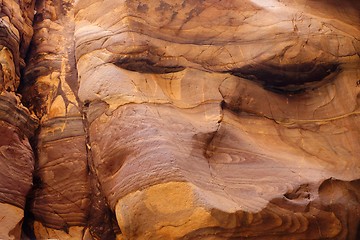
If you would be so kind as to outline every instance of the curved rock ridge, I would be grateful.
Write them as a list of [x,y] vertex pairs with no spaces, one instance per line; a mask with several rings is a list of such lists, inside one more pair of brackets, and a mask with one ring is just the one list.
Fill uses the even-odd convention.
[[[89,134],[93,157],[102,189],[116,215],[124,239],[271,239],[275,237],[281,239],[356,239],[359,220],[359,202],[354,198],[347,217],[336,207],[342,200],[334,197],[332,202],[323,201],[323,187],[329,181],[348,183],[359,179],[359,130],[354,126],[358,124],[359,34],[359,5],[354,1],[346,1],[340,10],[333,1],[322,4],[304,1],[92,1],[78,1],[75,5],[75,27],[76,55],[79,78],[79,98],[88,104]],[[357,184],[353,184],[350,191],[352,195],[359,191]]]
[[25,65],[24,59],[33,33],[32,25],[34,1],[21,1],[5,0],[0,2],[0,165],[1,169],[0,178],[0,239],[20,239],[22,232],[22,223],[24,216],[24,210],[26,203],[26,198],[32,186],[32,179],[35,161],[33,152],[29,140],[32,136],[33,137],[38,126],[38,120],[21,102],[21,97],[17,92],[20,82],[20,71]]
[[355,240],[360,238],[360,129],[360,2],[355,0],[334,1],[277,0],[146,0],[2,0],[0,5],[0,170],[0,239],[98,239],[145,240],[160,239],[312,239]]
[[[243,3],[238,1],[181,1],[149,1],[145,3],[141,1],[115,1],[93,2],[84,6],[81,0],[77,2],[76,31],[77,58],[81,64],[81,58],[85,57],[84,62],[93,54],[98,63],[105,62],[113,62],[130,70],[135,68],[139,61],[145,65],[161,67],[165,69],[189,66],[199,68],[216,71],[228,71],[256,63],[263,63],[284,66],[291,64],[318,63],[334,63],[346,61],[348,56],[355,56],[359,49],[359,40],[352,36],[360,34],[356,25],[358,18],[357,14],[358,4],[352,1],[341,8],[345,12],[340,15],[335,7],[331,8],[330,17],[324,17],[324,5],[309,4],[305,1],[299,1],[287,4],[274,1],[247,1]],[[347,18],[350,22],[335,18],[351,12],[354,18]],[[110,15],[118,17],[107,21]],[[92,64],[87,66],[91,68]]]
[[[341,222],[347,222],[349,218],[358,222],[356,213],[345,216],[340,213],[336,215],[327,209],[335,209],[338,204],[333,204],[324,199],[322,195],[336,194],[340,203],[344,200],[343,196],[348,194],[352,195],[349,206],[358,208],[356,195],[358,195],[357,182],[346,182],[328,179],[320,187],[319,192],[312,192],[313,186],[309,185],[302,185],[297,189],[281,198],[274,199],[260,212],[242,211],[235,208],[234,203],[229,198],[225,198],[183,182],[173,182],[161,184],[150,187],[143,191],[136,191],[121,199],[116,206],[119,225],[129,239],[163,239],[167,238],[174,239],[207,239],[213,236],[217,239],[319,239],[325,238],[336,239],[356,238],[355,232],[349,233],[347,229],[341,227]],[[319,195],[321,200],[310,200],[314,195]],[[348,186],[349,190],[345,192],[341,190],[344,185]],[[133,210],[135,214],[128,214],[129,207]],[[174,202],[173,206],[169,206],[168,202]],[[138,219],[142,220],[140,224]],[[153,214],[155,210],[157,214]],[[214,206],[221,206],[220,208]]]

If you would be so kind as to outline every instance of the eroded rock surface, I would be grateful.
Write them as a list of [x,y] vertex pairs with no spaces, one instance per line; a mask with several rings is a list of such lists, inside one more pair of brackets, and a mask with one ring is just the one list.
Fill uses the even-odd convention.
[[37,126],[37,120],[20,102],[21,96],[16,93],[20,83],[20,69],[25,65],[24,60],[27,49],[32,36],[33,30],[31,25],[33,16],[33,1],[18,1],[8,0],[1,2],[0,14],[0,167],[1,171],[0,176],[0,239],[19,239],[21,235],[21,224],[23,220],[26,197],[32,185],[32,178],[34,167],[34,156],[28,139],[33,136]]
[[[0,55],[1,70],[0,125],[1,139],[0,164],[9,169],[0,174],[0,207],[5,221],[3,238],[21,235],[21,221],[26,203],[22,237],[70,239],[343,239],[358,239],[360,235],[360,129],[360,3],[356,1],[316,1],[294,0],[275,1],[185,0],[140,1],[134,0],[63,0],[9,1],[2,1],[4,42]],[[23,60],[26,55],[26,68]]]

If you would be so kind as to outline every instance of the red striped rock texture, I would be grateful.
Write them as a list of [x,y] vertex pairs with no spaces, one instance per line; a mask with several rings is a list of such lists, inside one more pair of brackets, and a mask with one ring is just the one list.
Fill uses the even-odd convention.
[[360,239],[360,96],[360,5],[359,1],[251,0],[163,0],[159,1],[119,0],[47,0],[25,1],[5,0],[1,3],[0,101],[0,164],[4,170],[0,174],[0,213],[5,224],[0,229],[0,238],[73,239],[350,239]]
[[0,103],[0,167],[1,171],[0,176],[0,239],[20,239],[22,231],[21,229],[27,195],[32,186],[32,177],[34,170],[34,155],[29,140],[33,136],[37,126],[37,120],[21,102],[21,97],[17,92],[20,82],[20,69],[25,66],[24,60],[33,32],[32,25],[33,13],[33,1],[21,1],[5,0],[0,2]]

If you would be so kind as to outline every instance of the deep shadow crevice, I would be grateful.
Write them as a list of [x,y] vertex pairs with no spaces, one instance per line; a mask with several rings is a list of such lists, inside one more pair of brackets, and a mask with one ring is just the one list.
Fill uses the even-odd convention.
[[260,83],[267,90],[280,94],[298,94],[310,89],[314,89],[328,82],[331,82],[341,70],[341,68],[339,64],[335,62],[325,63],[305,62],[305,63],[281,65],[276,65],[264,63],[247,65],[243,67],[230,70],[229,73],[235,76]]

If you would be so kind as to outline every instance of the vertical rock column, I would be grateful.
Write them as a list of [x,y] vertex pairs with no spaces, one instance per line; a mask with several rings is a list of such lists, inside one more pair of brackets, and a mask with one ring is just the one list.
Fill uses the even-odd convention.
[[83,236],[110,239],[114,236],[110,219],[110,213],[99,189],[95,170],[92,166],[91,148],[87,135],[86,106],[77,98],[78,81],[74,49],[74,13],[72,0],[41,0],[36,2],[36,14],[34,24],[34,34],[31,50],[28,55],[28,64],[25,74],[25,82],[26,102],[41,120],[37,140],[37,161],[35,175],[34,197],[30,209],[34,216],[34,223],[27,223],[33,226],[34,235],[40,239],[54,238],[65,239],[81,239]]
[[32,35],[33,1],[29,0],[25,1],[20,1],[9,0],[0,2],[0,113],[0,221],[0,239],[19,239],[21,235],[21,226],[25,208],[26,196],[32,185],[32,175],[34,167],[34,158],[29,139],[33,134],[37,126],[37,121],[21,103],[17,90],[20,83],[20,70],[24,65],[24,57]]
[[41,0],[36,2],[35,8],[37,13],[34,20],[34,35],[28,57],[28,64],[25,72],[24,95],[25,102],[40,120],[40,127],[38,132],[36,146],[37,160],[35,172],[35,182],[34,191],[29,210],[33,213],[35,220],[33,224],[35,236],[40,239],[57,238],[64,239],[70,237],[81,238],[87,221],[88,207],[90,202],[87,161],[86,140],[81,111],[81,107],[76,97],[77,87],[77,75],[73,60],[73,31],[71,1],[55,1]]

